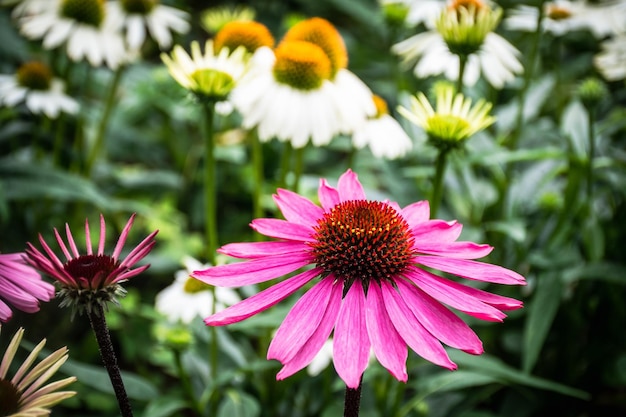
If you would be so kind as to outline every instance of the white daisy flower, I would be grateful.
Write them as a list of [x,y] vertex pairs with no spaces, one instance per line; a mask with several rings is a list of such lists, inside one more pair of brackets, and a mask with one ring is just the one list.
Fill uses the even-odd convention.
[[[556,36],[561,36],[572,31],[588,29],[595,37],[599,38],[619,32],[626,29],[626,17],[623,11],[624,7],[616,2],[607,2],[601,5],[591,5],[584,1],[577,1],[558,0],[544,3],[544,16],[540,24],[543,31],[551,33]],[[504,20],[504,25],[511,30],[534,32],[537,28],[537,22],[539,14],[539,8],[523,5],[519,5],[511,10],[508,17]]]
[[53,77],[49,68],[41,62],[32,61],[22,65],[14,75],[0,75],[0,105],[13,107],[23,102],[33,114],[44,114],[50,118],[57,118],[61,112],[71,114],[77,113],[79,108],[78,102],[64,93],[64,84],[62,80]]
[[500,89],[524,70],[519,60],[520,52],[504,38],[492,31],[498,23],[500,16],[499,9],[494,12],[483,2],[481,8],[467,9],[459,2],[459,9],[449,8],[443,10],[435,25],[437,29],[424,32],[413,36],[392,46],[392,51],[402,57],[404,65],[415,65],[413,71],[416,77],[421,78],[443,74],[449,80],[459,79],[460,55],[464,56],[466,60],[463,76],[463,85],[473,86],[482,74],[493,87]]
[[171,56],[162,52],[161,57],[173,78],[183,87],[187,89],[199,97],[219,101],[226,100],[231,91],[246,72],[248,65],[248,61],[245,48],[241,47],[231,52],[228,48],[221,48],[217,54],[212,40],[207,40],[203,54],[200,45],[196,40],[191,42],[191,56],[179,45],[174,46]]
[[215,309],[213,308],[214,302],[209,286],[190,276],[193,271],[207,269],[210,265],[206,265],[191,257],[184,257],[183,262],[185,269],[176,272],[174,282],[157,294],[154,308],[173,322],[181,322],[187,324],[197,317],[206,317],[240,301],[239,295],[232,288],[215,287]]
[[626,79],[626,33],[622,33],[610,39],[605,40],[601,44],[602,51],[594,57],[594,64],[598,70],[606,80],[611,81]]
[[380,0],[380,4],[384,6],[396,4],[400,4],[406,6],[408,10],[406,18],[406,23],[412,26],[416,26],[422,23],[430,28],[434,28],[434,22],[440,14],[443,8],[446,6],[447,0]]
[[362,125],[366,119],[376,114],[376,107],[373,100],[373,94],[367,85],[357,76],[347,69],[348,57],[346,46],[338,30],[326,19],[314,17],[299,22],[289,29],[282,40],[310,42],[320,47],[329,58],[331,66],[330,80],[337,92],[337,107],[341,121],[340,133],[349,134]]
[[375,94],[374,99],[377,109],[377,114],[369,119],[358,128],[355,131],[352,138],[354,147],[361,149],[368,144],[372,153],[375,157],[392,159],[404,156],[412,147],[412,141],[397,121],[389,115],[386,102],[380,97]]
[[330,72],[330,62],[323,50],[316,45],[303,41],[284,41],[273,51],[267,47],[258,48],[252,59],[250,71],[232,92],[231,101],[243,117],[242,126],[247,129],[257,127],[260,141],[268,141],[274,138],[290,142],[294,148],[302,148],[311,140],[314,146],[322,146],[328,144],[334,136],[342,130],[341,118],[338,111],[337,91],[329,80]]
[[49,7],[41,8],[36,12],[32,11],[19,18],[18,23],[22,34],[29,39],[38,40],[42,39],[44,48],[53,49],[65,43],[68,56],[74,61],[86,60],[95,67],[105,64],[114,70],[129,59],[120,30],[121,22],[113,20],[107,11],[111,3],[103,0],[49,0]]
[[145,42],[148,33],[156,42],[160,49],[168,49],[172,44],[172,31],[183,35],[190,30],[189,14],[177,8],[159,4],[159,0],[121,0],[110,3],[108,11],[114,21],[121,22],[126,34],[126,42],[131,50],[139,50]]

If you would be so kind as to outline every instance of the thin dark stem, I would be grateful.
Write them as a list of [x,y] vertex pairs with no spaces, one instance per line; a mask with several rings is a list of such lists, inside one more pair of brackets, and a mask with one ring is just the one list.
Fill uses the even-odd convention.
[[438,209],[441,203],[443,191],[443,182],[446,165],[448,150],[441,149],[437,155],[435,171],[435,175],[433,181],[433,191],[431,200],[430,205],[430,213],[432,219],[437,215]]
[[299,148],[295,150],[295,158],[294,177],[293,186],[291,187],[291,191],[298,192],[299,185],[301,177],[302,177],[304,161],[304,148]]
[[345,394],[344,411],[344,417],[358,417],[359,413],[361,394],[361,389],[362,385],[360,382],[357,388],[350,388],[346,386]]
[[592,204],[593,190],[593,161],[595,157],[595,107],[591,105],[588,111],[588,130],[589,152],[587,164],[587,197],[589,204]]
[[97,341],[104,366],[108,373],[116,396],[122,417],[132,417],[133,415],[130,404],[121,375],[105,318],[103,307],[97,303],[92,310],[88,312],[89,320]]
[[[259,218],[263,217],[262,198],[262,193],[264,181],[263,160],[263,150],[262,143],[260,142],[256,129],[249,132],[250,136],[253,167],[254,174],[253,197],[253,218]],[[258,232],[254,236],[261,236]]]

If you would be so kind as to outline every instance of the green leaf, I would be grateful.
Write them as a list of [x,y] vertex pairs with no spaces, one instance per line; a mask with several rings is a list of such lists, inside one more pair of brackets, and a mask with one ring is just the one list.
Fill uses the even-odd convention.
[[478,356],[470,355],[457,350],[452,350],[448,352],[451,359],[458,364],[460,368],[467,368],[467,370],[475,370],[483,374],[491,376],[506,383],[515,384],[556,392],[568,396],[587,400],[591,397],[587,392],[548,380],[530,375],[508,365],[496,358],[485,354]]
[[260,407],[255,398],[245,393],[231,389],[227,391],[225,396],[220,405],[217,413],[217,417],[256,417],[260,415]]
[[144,410],[142,417],[167,417],[175,415],[180,415],[179,411],[186,408],[187,406],[186,402],[182,399],[169,397],[159,397],[148,404]]
[[537,280],[537,286],[532,303],[528,309],[528,316],[525,322],[523,345],[522,368],[527,373],[531,371],[535,365],[550,328],[558,310],[561,298],[562,288],[560,278],[557,274],[552,273],[539,276]]
[[582,264],[574,268],[567,270],[563,275],[564,282],[572,282],[583,279],[594,280],[599,280],[611,283],[626,285],[626,267],[623,265],[602,261],[604,262],[598,262],[586,264]]
[[[107,373],[103,367],[91,365],[68,359],[63,365],[61,369],[65,374],[76,376],[79,382],[85,385],[106,393],[115,394]],[[147,380],[135,374],[127,372],[122,372],[122,377],[129,399],[145,401],[151,400],[159,395],[157,388]]]

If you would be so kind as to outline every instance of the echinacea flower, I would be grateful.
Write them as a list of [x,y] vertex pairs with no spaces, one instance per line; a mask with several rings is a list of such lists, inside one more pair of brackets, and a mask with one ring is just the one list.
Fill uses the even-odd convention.
[[79,108],[77,101],[64,93],[64,82],[57,78],[53,77],[51,70],[46,64],[38,61],[30,61],[21,65],[14,75],[0,74],[0,105],[13,107],[23,102],[33,114],[44,114],[50,118],[57,118],[61,112],[71,114],[76,114]]
[[394,202],[368,200],[356,174],[349,170],[340,177],[336,189],[321,179],[318,194],[321,207],[291,191],[279,189],[274,198],[285,219],[255,219],[251,225],[257,232],[279,240],[264,242],[227,244],[220,249],[221,253],[248,261],[209,268],[194,272],[193,276],[212,285],[234,287],[261,283],[309,267],[223,311],[205,318],[205,324],[212,326],[231,324],[248,318],[280,302],[314,280],[314,285],[300,297],[279,327],[270,345],[267,358],[279,360],[284,366],[276,377],[282,380],[308,365],[333,332],[333,361],[335,369],[348,388],[356,388],[368,363],[371,348],[379,362],[398,380],[407,381],[406,361],[409,347],[428,361],[449,369],[456,369],[441,343],[474,354],[483,353],[482,342],[465,322],[443,304],[483,320],[500,321],[506,316],[502,311],[521,308],[522,302],[471,287],[431,272],[437,270],[472,280],[501,284],[524,284],[524,278],[509,269],[473,260],[486,256],[493,248],[487,245],[457,240],[463,227],[455,221],[429,220],[429,202],[420,201],[401,208]]
[[340,133],[349,134],[362,125],[367,118],[376,115],[376,110],[372,92],[362,80],[352,72],[347,69],[348,61],[348,53],[342,37],[334,25],[324,18],[314,17],[299,22],[290,28],[284,36],[283,41],[303,41],[310,42],[320,47],[328,57],[331,65],[329,78],[336,91],[337,108],[340,118]]
[[[543,3],[543,15],[540,24],[541,30],[557,36],[562,36],[570,32],[578,30],[588,30],[597,38],[602,38],[608,35],[614,34],[626,29],[626,22],[624,14],[618,3],[610,2],[603,4],[590,4],[586,1],[555,0]],[[508,17],[504,20],[504,24],[508,29],[529,32],[536,32],[540,9],[525,5],[518,5],[510,10]]]
[[172,32],[185,35],[190,29],[189,14],[177,8],[161,4],[158,0],[119,0],[108,5],[112,20],[121,22],[126,34],[126,42],[131,50],[138,50],[144,43],[148,35],[155,40],[161,50],[171,47],[172,42]]
[[331,68],[329,58],[320,47],[312,43],[303,41],[282,41],[274,51],[267,47],[259,47],[251,59],[250,70],[233,91],[230,98],[234,106],[242,115],[242,126],[247,129],[257,128],[258,136],[261,141],[266,142],[274,138],[284,142],[290,142],[294,148],[303,148],[310,140],[316,147],[328,144],[334,136],[341,131],[341,119],[337,108],[338,104],[336,91],[329,80]]
[[254,21],[232,21],[224,25],[217,33],[213,40],[213,44],[216,54],[223,48],[228,48],[231,52],[242,46],[248,54],[253,54],[258,48],[263,47],[273,48],[275,41],[273,36],[269,30],[264,24]]
[[130,58],[121,33],[121,22],[112,19],[108,11],[111,2],[103,0],[49,0],[49,6],[41,9],[36,13],[25,14],[19,18],[18,24],[23,35],[32,40],[43,40],[43,48],[48,49],[53,49],[65,44],[68,57],[74,61],[80,61],[86,59],[90,65],[96,67],[105,64],[112,69],[116,69]]
[[433,27],[433,23],[439,16],[441,12],[446,5],[447,1],[445,0],[380,0],[379,2],[382,6],[387,7],[393,5],[403,5],[408,8],[406,16],[406,23],[412,26],[416,26],[422,23],[426,25],[426,27],[431,28]]
[[26,264],[23,253],[9,253],[5,254],[0,254],[0,322],[7,322],[12,316],[11,306],[19,310],[31,313],[37,312],[40,308],[39,301],[50,301],[54,296],[54,287],[50,284],[42,280],[38,272],[30,266]]
[[626,33],[624,33],[606,40],[601,43],[601,49],[603,50],[594,57],[594,62],[595,66],[605,79],[609,81],[616,81],[626,79]]
[[202,12],[200,19],[201,26],[208,32],[214,34],[219,32],[227,23],[235,21],[253,21],[256,15],[255,10],[250,7],[243,5],[239,5],[235,6],[218,6],[207,9]]
[[180,85],[195,94],[198,98],[213,101],[222,101],[226,99],[239,80],[244,74],[247,68],[247,60],[245,47],[241,47],[232,51],[227,48],[222,48],[216,54],[212,39],[205,43],[205,49],[203,54],[199,42],[191,41],[191,56],[179,45],[174,46],[171,56],[165,53],[161,53],[161,58],[172,76]]
[[415,96],[410,96],[410,109],[400,106],[397,111],[403,116],[426,132],[428,139],[434,146],[445,150],[461,146],[469,137],[486,128],[495,122],[495,117],[488,115],[493,105],[482,98],[472,106],[472,100],[459,93],[455,93],[454,87],[449,84],[442,84],[436,90],[436,104],[434,109],[424,94],[420,92]]
[[215,288],[214,296],[211,292],[212,287],[191,276],[192,271],[208,268],[210,265],[204,265],[194,258],[188,256],[183,259],[184,269],[176,272],[174,282],[156,295],[155,308],[169,320],[174,322],[178,321],[187,324],[197,317],[204,317],[221,310],[240,301],[238,294],[232,289],[221,287]]
[[505,39],[493,31],[500,18],[499,9],[492,10],[486,2],[474,0],[469,10],[463,1],[455,1],[451,6],[444,8],[435,24],[436,28],[410,37],[392,46],[392,51],[401,57],[403,65],[414,65],[413,71],[416,77],[421,78],[443,74],[448,80],[457,81],[460,75],[461,60],[466,61],[463,67],[463,85],[473,86],[482,74],[488,83],[499,90],[524,70],[519,60],[520,52]]
[[75,391],[58,391],[77,380],[74,376],[46,384],[49,379],[55,374],[68,357],[68,351],[66,347],[62,347],[49,355],[34,366],[35,361],[46,343],[45,339],[35,346],[29,355],[12,376],[9,372],[14,358],[24,334],[24,329],[20,328],[14,335],[5,352],[0,363],[0,415],[6,417],[37,417],[50,415],[51,407],[66,399],[75,395]]
[[107,308],[108,301],[117,303],[117,297],[125,295],[125,291],[120,284],[135,276],[140,274],[150,266],[144,265],[133,269],[134,265],[144,258],[151,250],[155,244],[154,238],[158,231],[152,232],[128,254],[125,258],[121,259],[121,254],[136,215],[134,213],[126,223],[111,255],[105,254],[106,228],[104,217],[100,215],[100,233],[97,250],[92,247],[91,234],[88,220],[85,221],[85,231],[86,253],[80,253],[68,224],[65,227],[67,246],[55,227],[54,232],[56,240],[66,259],[65,263],[61,261],[40,234],[39,241],[45,252],[41,252],[30,243],[27,244],[27,260],[31,265],[55,279],[61,288],[57,295],[61,300],[60,307],[71,306],[72,312],[89,313],[100,310],[95,307]]
[[368,145],[373,155],[379,158],[383,158],[394,159],[405,155],[412,147],[412,141],[397,121],[389,114],[387,104],[381,96],[374,95],[373,99],[377,109],[376,115],[369,118],[359,127],[354,132],[352,138],[353,145],[359,149]]

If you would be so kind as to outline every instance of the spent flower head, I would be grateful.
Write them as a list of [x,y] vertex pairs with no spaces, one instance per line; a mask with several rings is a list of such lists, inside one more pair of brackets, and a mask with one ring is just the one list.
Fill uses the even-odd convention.
[[428,201],[417,202],[402,208],[395,202],[369,200],[355,173],[349,170],[340,177],[336,189],[321,179],[318,194],[321,207],[293,192],[281,189],[273,196],[285,219],[254,219],[251,225],[257,232],[279,240],[263,242],[228,244],[219,249],[221,253],[248,261],[213,267],[194,272],[193,276],[212,285],[234,287],[256,284],[287,275],[285,279],[235,305],[206,318],[205,323],[212,326],[225,325],[246,319],[282,301],[312,281],[314,285],[299,298],[278,329],[269,347],[267,359],[277,359],[284,365],[276,378],[283,379],[308,366],[333,332],[333,362],[338,374],[350,389],[358,387],[372,350],[377,359],[393,376],[404,382],[408,378],[406,363],[409,347],[428,361],[449,369],[456,369],[441,343],[474,354],[483,352],[481,341],[468,325],[443,304],[483,320],[500,321],[506,316],[501,310],[513,310],[523,306],[519,301],[480,290],[431,271],[440,271],[472,280],[502,284],[524,284],[524,278],[511,270],[474,260],[488,255],[493,248],[488,245],[458,241],[462,227],[457,221],[430,220]]
[[42,280],[40,274],[25,262],[25,253],[9,253],[7,254],[0,254],[0,322],[6,322],[11,318],[13,313],[11,307],[15,308],[22,311],[32,313],[39,311],[40,307],[38,302],[51,300],[54,296],[54,287],[50,284]]
[[46,343],[45,339],[35,346],[28,356],[15,372],[11,375],[9,371],[25,331],[20,327],[13,337],[0,361],[0,415],[4,417],[37,417],[50,415],[51,407],[63,400],[75,395],[75,391],[58,391],[77,380],[74,376],[46,384],[68,358],[68,351],[66,347],[60,348],[35,365],[33,365]]
[[158,231],[154,231],[135,247],[130,252],[125,258],[121,259],[122,249],[127,239],[135,217],[134,213],[125,225],[111,255],[105,254],[106,228],[104,217],[100,215],[100,233],[97,250],[92,247],[91,234],[88,220],[85,221],[85,231],[86,253],[80,253],[68,224],[65,228],[67,241],[66,245],[57,229],[54,229],[56,240],[66,259],[65,263],[61,261],[40,234],[39,241],[44,251],[42,252],[29,243],[26,251],[29,263],[39,270],[55,279],[60,288],[57,296],[61,298],[61,307],[68,306],[72,308],[72,316],[77,312],[81,314],[85,312],[89,313],[100,310],[95,308],[97,304],[106,311],[109,302],[119,303],[117,298],[126,294],[121,284],[148,269],[150,265],[144,265],[133,269],[134,265],[144,258],[151,250],[156,243],[154,239]]
[[447,83],[438,86],[435,91],[436,99],[435,109],[423,93],[419,93],[415,96],[410,96],[410,105],[408,109],[402,106],[398,106],[398,112],[410,121],[424,130],[430,142],[439,149],[446,150],[462,146],[469,137],[495,123],[495,117],[488,115],[493,105],[482,98],[472,106],[472,100],[460,93],[456,93],[454,87]]

